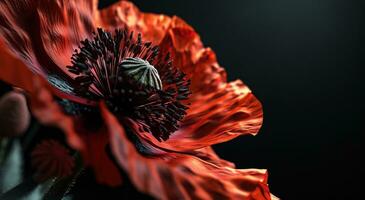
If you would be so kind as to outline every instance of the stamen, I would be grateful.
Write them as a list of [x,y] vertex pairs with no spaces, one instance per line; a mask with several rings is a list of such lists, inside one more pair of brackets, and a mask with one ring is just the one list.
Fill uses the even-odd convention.
[[74,89],[74,93],[80,96],[95,100],[104,100],[107,104],[110,110],[116,114],[119,118],[129,117],[141,122],[158,140],[167,140],[170,135],[178,129],[179,123],[185,115],[188,108],[183,101],[188,99],[188,97],[191,93],[189,88],[190,82],[182,72],[172,65],[170,53],[160,52],[158,46],[153,46],[151,42],[143,42],[141,34],[135,38],[132,32],[116,30],[114,35],[104,31],[99,28],[91,41],[87,39],[81,42],[80,50],[76,50],[72,57],[72,66],[68,66],[69,71],[77,75],[75,79],[78,83],[78,87]]

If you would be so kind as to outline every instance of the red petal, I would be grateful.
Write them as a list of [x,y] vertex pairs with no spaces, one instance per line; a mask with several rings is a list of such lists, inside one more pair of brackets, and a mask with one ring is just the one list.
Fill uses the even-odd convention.
[[91,36],[92,32],[96,29],[94,22],[95,13],[97,12],[97,8],[95,4],[96,0],[76,0],[72,1],[54,0],[44,0],[37,6],[37,11],[39,18],[40,29],[39,33],[41,37],[42,43],[46,51],[54,63],[55,63],[66,71],[65,67],[71,64],[71,57],[74,50],[77,49],[81,41]]
[[42,124],[58,127],[65,133],[68,144],[75,149],[81,151],[85,163],[93,168],[97,180],[102,183],[112,186],[116,186],[121,184],[121,177],[118,170],[112,161],[111,161],[106,152],[106,146],[108,142],[108,136],[104,129],[86,133],[84,129],[75,130],[75,124],[80,124],[75,117],[73,118],[64,114],[58,104],[54,101],[45,81],[37,79],[35,81],[35,92],[31,93],[31,108],[34,115]]
[[0,34],[8,48],[24,62],[29,68],[38,73],[43,75],[48,74],[55,74],[70,82],[72,81],[68,75],[66,65],[70,64],[71,56],[74,49],[78,45],[80,41],[90,34],[94,28],[93,21],[96,1],[79,0],[75,1],[51,0],[44,1],[36,0],[25,0],[19,1],[5,0],[0,2]]
[[34,3],[28,0],[23,1],[0,1],[0,33],[2,40],[5,46],[2,48],[7,48],[13,52],[18,58],[22,59],[27,66],[34,71],[40,74],[44,73],[36,57],[32,39],[29,32],[26,30],[29,25],[30,16],[34,10]]
[[[13,86],[18,87],[30,93],[34,92],[35,88],[34,81],[32,81],[41,75],[31,72],[29,68],[22,61],[6,50],[4,44],[0,41],[0,79],[9,84]],[[82,104],[91,105],[97,105],[93,102],[83,98],[75,96],[76,95],[66,93],[52,86],[53,93],[61,98],[68,99]]]
[[221,84],[226,82],[226,71],[218,65],[214,52],[208,48],[204,48],[199,36],[192,27],[191,27],[181,19],[177,17],[173,17],[171,24],[164,38],[160,44],[161,50],[170,52],[173,59],[173,64],[179,68],[191,78],[192,82],[191,88],[193,93],[203,92],[205,93],[213,91]]
[[30,107],[34,116],[43,124],[57,127],[64,131],[66,135],[69,145],[77,150],[81,150],[85,148],[83,143],[78,135],[74,130],[73,120],[68,116],[64,114],[59,106],[53,99],[52,95],[49,90],[49,86],[47,86],[47,82],[38,78],[33,78],[34,86],[34,92],[30,92],[30,103],[31,103]]
[[0,40],[0,79],[10,84],[21,88],[27,91],[32,91],[33,89],[32,77],[35,75],[25,66],[23,62],[16,58],[11,54],[6,51],[4,46]]
[[[192,103],[187,115],[181,123],[181,128],[170,137],[170,143],[176,145],[178,140],[182,139],[186,145],[197,148],[223,142],[230,140],[238,136],[250,134],[251,135],[256,135],[261,127],[263,119],[263,112],[261,104],[251,92],[249,88],[240,81],[239,80],[234,82],[228,83],[220,86],[216,92],[204,95],[198,94],[192,95],[191,99]],[[179,143],[180,148],[184,148],[182,144]]]
[[219,166],[226,167],[235,168],[235,164],[231,162],[221,159],[215,152],[211,146],[209,146],[207,147],[193,151],[193,154],[198,157],[209,162]]
[[180,18],[175,16],[172,20],[170,27],[167,33],[171,38],[174,47],[176,51],[180,52],[187,51],[191,51],[193,52],[198,51],[203,48],[203,45],[198,34],[195,31],[195,30],[184,21]]
[[135,186],[142,192],[149,194],[158,199],[248,199],[267,200],[271,199],[269,190],[267,184],[267,175],[266,170],[250,169],[240,170],[225,166],[216,165],[207,161],[191,155],[174,153],[168,153],[158,156],[145,157],[138,153],[133,145],[128,139],[123,128],[118,121],[107,109],[105,105],[102,105],[102,114],[109,130],[112,149],[117,161],[129,176]]
[[[28,60],[26,60],[18,57],[21,55],[12,54],[15,52],[9,52],[4,42],[0,38],[0,79],[12,85],[23,89],[29,92],[34,92],[34,86],[33,79],[39,76],[45,76],[40,67],[38,69],[38,63],[37,65],[37,69],[34,68],[34,63],[37,63],[36,58],[31,58],[30,56]],[[61,98],[65,98],[82,104],[91,105],[95,105],[95,102],[90,101],[86,99],[76,96],[72,94],[68,94],[54,87],[52,89],[55,94]],[[1,32],[1,20],[0,22],[0,34]],[[32,72],[32,70],[36,72]]]
[[[32,81],[41,75],[36,74],[30,71],[29,67],[24,64],[21,60],[17,58],[11,53],[6,50],[4,45],[0,39],[0,71],[1,71],[0,75],[0,79],[11,85],[18,87],[28,92],[34,92],[34,81]],[[66,93],[60,90],[55,87],[50,88],[56,96],[74,101],[82,104],[89,105],[96,105],[95,102],[76,96],[73,94]]]
[[115,165],[110,159],[106,151],[107,146],[109,143],[109,138],[106,130],[103,128],[93,133],[85,133],[81,135],[86,147],[84,152],[83,157],[87,165],[91,166],[98,182],[98,183],[105,184],[111,186],[119,186],[122,182],[121,176],[118,170]]
[[188,151],[201,148],[230,140],[242,135],[256,135],[262,125],[263,115],[262,107],[260,103],[246,86],[239,80],[234,82],[225,84],[220,86],[216,92],[208,94],[193,94],[191,100],[192,104],[186,116],[181,123],[179,130],[172,134],[167,141],[160,142],[153,137],[151,133],[144,132],[138,123],[131,120],[126,120],[127,125],[133,128],[138,136],[149,144],[156,147],[176,151]]
[[167,29],[171,21],[171,18],[165,15],[154,14],[150,13],[146,13],[140,12],[138,8],[130,2],[124,1],[120,1],[100,11],[100,25],[104,28],[109,30],[113,30],[116,28],[127,28],[133,30],[142,34],[144,40],[154,42],[152,43],[158,44],[164,36]]
[[191,88],[193,95],[196,94],[203,95],[207,93],[211,93],[216,91],[221,85],[227,83],[227,77],[226,72],[217,62],[216,56],[214,52],[209,48],[205,48],[197,53],[196,54],[198,58],[197,60],[190,69],[194,70],[190,73],[194,75],[191,76],[192,83]]

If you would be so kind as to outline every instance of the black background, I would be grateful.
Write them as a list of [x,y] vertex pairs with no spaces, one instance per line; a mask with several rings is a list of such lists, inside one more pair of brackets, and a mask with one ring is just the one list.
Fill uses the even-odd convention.
[[[236,163],[238,168],[269,168],[269,180],[271,191],[283,199],[360,199],[362,169],[360,165],[363,155],[360,149],[363,138],[364,86],[363,82],[364,48],[364,1],[326,0],[252,0],[211,1],[183,0],[178,1],[164,0],[139,0],[134,2],[142,11],[181,16],[197,30],[206,46],[212,47],[217,54],[220,64],[226,68],[230,80],[241,79],[251,88],[264,106],[264,125],[257,137],[242,137],[220,145],[215,148],[222,157]],[[102,1],[102,7],[113,1]]]

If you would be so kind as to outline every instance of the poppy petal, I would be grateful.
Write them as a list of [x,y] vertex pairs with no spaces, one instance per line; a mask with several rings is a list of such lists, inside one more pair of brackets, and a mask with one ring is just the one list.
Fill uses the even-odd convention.
[[193,93],[203,92],[206,93],[214,91],[220,84],[225,83],[227,79],[225,70],[218,65],[216,57],[213,51],[209,48],[204,48],[204,47],[199,36],[191,26],[181,19],[177,17],[173,17],[172,21],[169,28],[160,44],[161,50],[164,52],[170,52],[171,56],[173,59],[173,64],[185,73],[186,73],[191,80],[191,89]]
[[[11,53],[6,50],[2,42],[0,40],[0,72],[1,70],[0,76],[0,80],[1,80],[13,86],[18,87],[30,93],[34,92],[35,88],[33,80],[40,77],[40,75],[33,72],[19,59],[17,58]],[[50,76],[46,79],[53,85],[52,89],[54,93],[58,96],[62,98],[66,98],[73,101],[88,105],[93,105],[94,103],[86,99],[79,97],[75,96],[72,92],[63,90],[61,84],[55,82],[60,82],[64,84],[68,84],[59,79],[58,81],[57,76]]]
[[33,115],[37,118],[39,122],[43,124],[57,127],[64,131],[66,135],[67,141],[70,146],[78,150],[81,150],[85,148],[83,143],[81,139],[78,135],[74,130],[73,120],[68,116],[65,115],[60,107],[54,100],[52,95],[47,86],[48,82],[35,76],[33,80],[34,84],[34,92],[29,93],[30,99],[30,108]]
[[[0,72],[1,70],[0,76],[0,80],[1,80],[13,86],[18,87],[28,92],[32,93],[35,89],[33,80],[39,78],[40,74],[35,73],[30,70],[21,59],[19,59],[6,49],[6,47],[0,39]],[[84,98],[76,96],[71,90],[72,90],[68,84],[68,83],[56,76],[51,75],[47,77],[48,82],[52,84],[52,90],[55,95],[61,98],[65,98],[82,104],[89,105],[97,105],[93,102]],[[66,87],[70,88],[67,90],[64,88]]]
[[197,148],[227,141],[242,135],[256,135],[261,127],[263,120],[263,113],[262,106],[258,99],[254,96],[249,88],[241,81],[239,80],[222,85],[213,93],[203,95],[201,94],[192,95],[191,100],[191,106],[186,116],[181,124],[181,128],[172,135],[170,143],[176,145],[178,140],[182,140],[184,144],[178,146],[183,149],[183,145],[190,145],[193,147]]
[[35,76],[27,67],[23,62],[16,58],[10,53],[6,50],[2,42],[0,40],[0,80],[2,80],[7,83],[14,86],[19,87],[27,91],[31,91],[33,90],[32,83],[33,76]]
[[95,132],[91,133],[80,134],[82,135],[82,139],[86,147],[83,154],[83,158],[87,165],[91,166],[94,172],[97,182],[101,184],[105,184],[114,187],[121,185],[122,179],[120,174],[117,168],[113,162],[112,162],[107,153],[107,146],[109,143],[109,138],[106,130],[103,128]]
[[145,141],[147,145],[151,145],[157,148],[166,149],[174,151],[190,151],[230,140],[242,135],[256,135],[261,127],[263,119],[263,113],[261,104],[251,92],[248,87],[238,80],[234,82],[228,83],[219,87],[216,92],[207,94],[196,94],[192,95],[191,100],[192,104],[181,124],[180,128],[170,136],[168,140],[161,142],[154,138],[152,134],[143,130],[142,126],[137,122],[132,120],[126,120],[126,124],[133,129],[138,137]]
[[108,135],[104,129],[86,133],[79,129],[76,130],[75,124],[80,124],[77,118],[65,115],[58,104],[53,99],[51,92],[47,86],[48,83],[39,79],[34,79],[35,87],[35,91],[30,94],[31,109],[33,114],[42,124],[52,126],[58,127],[65,133],[68,144],[73,148],[81,152],[83,158],[86,165],[91,166],[94,171],[97,181],[111,186],[116,186],[121,184],[121,177],[118,170],[106,152],[106,146],[108,142]]
[[94,1],[86,0],[73,0],[69,1],[57,0],[47,0],[40,2],[37,8],[37,12],[39,17],[39,24],[40,28],[39,32],[44,48],[54,63],[67,72],[66,67],[71,64],[71,57],[74,50],[78,48],[80,42],[86,38],[90,38],[92,34],[96,29],[94,18],[97,8]]
[[[38,1],[32,1],[28,0],[20,1],[15,1],[5,0],[0,2],[0,34],[2,37],[4,45],[15,55],[20,59],[33,71],[45,77],[49,73],[53,73],[61,75],[65,73],[56,65],[52,62],[42,44],[39,31],[40,27],[37,11],[37,7]],[[29,26],[29,22],[33,22],[32,26]]]
[[198,157],[209,162],[219,166],[226,167],[235,168],[235,164],[229,161],[224,160],[219,157],[210,145],[207,147],[196,150],[193,151],[193,154]]
[[193,95],[197,94],[202,95],[214,92],[223,84],[227,83],[227,75],[225,70],[218,64],[216,56],[214,52],[209,48],[205,48],[200,51],[196,54],[198,58],[196,62],[189,68],[193,70],[191,80],[191,88]]
[[[46,1],[34,0],[25,0],[19,1],[5,0],[0,2],[0,34],[6,47],[10,50],[20,59],[33,71],[44,76],[51,74],[56,74],[65,81],[72,82],[72,78],[67,70],[66,66],[70,64],[73,51],[82,39],[91,34],[94,28],[93,21],[96,1],[90,1],[84,0],[76,1],[50,0]],[[32,23],[31,27],[28,23]]]
[[158,44],[162,39],[171,22],[171,18],[165,15],[146,13],[140,12],[138,8],[132,3],[127,1],[120,1],[100,11],[100,26],[107,30],[113,30],[116,28],[127,28],[134,31],[141,33],[144,39],[153,43]]
[[[30,23],[27,20],[30,14],[32,14],[30,10],[34,9],[34,2],[29,1],[0,1],[0,34],[3,41],[1,43],[5,44],[1,48],[6,48],[10,50],[28,66],[31,70],[44,75],[42,68],[36,57],[35,52],[32,45],[33,43],[32,39],[26,27]],[[23,13],[20,16],[19,13]]]
[[139,191],[149,194],[158,199],[247,199],[270,200],[271,196],[267,184],[267,174],[266,170],[252,169],[247,169],[243,170],[219,166],[197,157],[191,155],[175,153],[168,153],[158,156],[150,156],[146,157],[139,154],[134,145],[128,139],[123,128],[118,121],[107,109],[103,104],[101,108],[104,119],[109,130],[112,151],[117,161],[129,176],[132,181]]

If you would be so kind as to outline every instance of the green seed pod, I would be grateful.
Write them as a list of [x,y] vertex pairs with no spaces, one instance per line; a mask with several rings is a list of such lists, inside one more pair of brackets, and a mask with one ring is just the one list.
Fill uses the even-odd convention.
[[133,78],[136,81],[141,84],[158,90],[162,90],[162,83],[159,75],[157,69],[148,62],[140,58],[135,58],[129,57],[122,61],[119,66],[126,75]]

